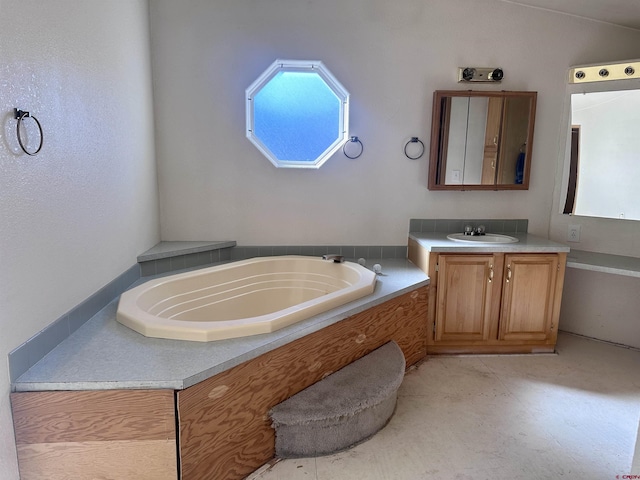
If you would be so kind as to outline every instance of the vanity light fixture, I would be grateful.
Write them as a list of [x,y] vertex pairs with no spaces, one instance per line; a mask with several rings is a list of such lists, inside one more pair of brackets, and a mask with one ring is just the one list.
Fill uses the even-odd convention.
[[640,60],[622,63],[597,64],[580,66],[574,67],[569,70],[569,83],[573,84],[594,82],[614,80],[635,79],[640,78]]
[[499,67],[459,67],[458,72],[458,82],[500,82],[504,77],[503,69]]

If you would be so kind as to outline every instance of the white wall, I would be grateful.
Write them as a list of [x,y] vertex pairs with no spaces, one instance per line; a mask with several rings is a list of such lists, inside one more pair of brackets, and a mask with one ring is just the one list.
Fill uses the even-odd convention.
[[[157,188],[154,156],[147,4],[146,0],[0,0],[0,107],[2,123],[0,149],[0,358],[4,358],[4,367],[0,369],[0,476],[4,480],[18,478],[9,400],[10,385],[6,360],[9,352],[134,264],[138,254],[154,245],[159,238]],[[39,155],[32,157],[20,153],[15,134],[14,106],[32,112],[44,127],[44,147]]]
[[[151,4],[151,29],[162,235],[163,240],[233,239],[242,245],[297,244],[405,244],[409,217],[465,217],[528,218],[531,232],[548,235],[559,147],[559,127],[569,66],[599,59],[636,57],[640,32],[493,0],[338,0],[312,1],[284,0],[254,1],[154,0]],[[469,89],[455,82],[458,66],[503,66],[506,80],[499,85],[478,85],[476,89],[534,90],[539,92],[530,191],[520,192],[431,192],[427,190],[427,158],[410,162],[401,151],[410,136],[418,136],[429,146],[432,98],[435,89]],[[270,164],[244,136],[244,90],[275,58],[320,59],[351,93],[351,132],[364,142],[364,155],[351,161],[338,152],[318,171],[279,170]]]

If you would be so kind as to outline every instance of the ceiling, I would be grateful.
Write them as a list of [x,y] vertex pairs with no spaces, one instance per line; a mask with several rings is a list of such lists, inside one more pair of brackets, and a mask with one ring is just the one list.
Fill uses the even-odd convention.
[[545,9],[605,22],[640,30],[640,0],[513,0],[502,0],[510,3]]

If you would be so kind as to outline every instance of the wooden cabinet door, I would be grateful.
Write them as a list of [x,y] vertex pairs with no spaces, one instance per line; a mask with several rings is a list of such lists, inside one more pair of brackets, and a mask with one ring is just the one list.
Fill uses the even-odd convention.
[[553,327],[552,322],[559,261],[558,255],[552,254],[507,254],[505,260],[503,287],[503,296],[499,336],[500,340],[528,340],[545,341],[550,337]]
[[435,341],[462,343],[485,341],[497,335],[497,323],[500,283],[501,263],[502,257],[493,255],[448,255],[440,254],[438,262],[437,299],[435,334]]

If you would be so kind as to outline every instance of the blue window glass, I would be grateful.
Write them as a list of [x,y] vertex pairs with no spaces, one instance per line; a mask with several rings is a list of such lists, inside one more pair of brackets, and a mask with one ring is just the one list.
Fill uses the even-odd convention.
[[279,167],[318,168],[348,139],[348,94],[323,66],[320,62],[298,62],[277,60],[247,91],[247,136],[272,163]]

